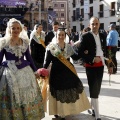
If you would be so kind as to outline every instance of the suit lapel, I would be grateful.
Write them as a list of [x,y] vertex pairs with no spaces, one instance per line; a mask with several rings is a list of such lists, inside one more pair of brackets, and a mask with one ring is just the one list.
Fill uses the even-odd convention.
[[103,45],[103,39],[100,33],[99,34],[101,44],[101,48]]

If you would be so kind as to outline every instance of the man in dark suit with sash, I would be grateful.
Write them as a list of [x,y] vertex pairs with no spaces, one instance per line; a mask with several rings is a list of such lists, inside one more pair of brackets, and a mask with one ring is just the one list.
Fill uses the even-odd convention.
[[46,46],[51,42],[55,35],[56,36],[57,35],[57,31],[59,27],[59,24],[56,20],[55,23],[54,21],[52,25],[53,29],[53,30],[47,33],[45,39],[45,44]]
[[[103,75],[105,62],[104,62],[106,55],[106,36],[105,38],[104,34],[97,32],[99,31],[100,23],[98,18],[96,17],[92,17],[90,20],[89,26],[91,30],[90,32],[86,32],[86,33],[82,35],[80,46],[78,48],[78,54],[76,58],[75,59],[78,57],[78,58],[82,58],[85,64],[87,79],[88,79],[89,91],[91,100],[92,112],[93,112],[92,115],[95,116],[96,120],[101,120],[99,112],[99,104],[98,100],[100,92],[101,86]],[[110,75],[112,72],[112,67],[110,67],[108,71]]]

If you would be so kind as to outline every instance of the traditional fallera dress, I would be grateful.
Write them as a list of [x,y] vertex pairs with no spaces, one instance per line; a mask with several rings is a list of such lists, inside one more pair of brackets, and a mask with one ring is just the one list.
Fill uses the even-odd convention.
[[39,34],[41,35],[36,35],[36,32],[33,32],[31,36],[30,49],[31,47],[31,55],[35,64],[38,69],[43,67],[44,58],[45,54],[45,43],[44,45],[45,38],[45,34],[43,31]]
[[[29,45],[24,39],[23,41],[23,45],[18,46],[14,46],[14,47],[10,45],[10,42],[6,43],[6,42],[5,38],[4,40],[1,40],[0,57],[0,120],[39,120],[43,118],[44,116],[43,104],[42,102],[41,91],[37,84],[34,72],[38,69],[34,66],[33,61],[30,55],[29,50]],[[6,61],[3,62],[2,63],[4,55],[6,60]],[[23,58],[26,57],[26,59]]]
[[[51,70],[49,79],[49,83],[48,98],[49,101],[47,101],[49,110],[47,109],[48,110],[50,115],[57,115],[64,116],[77,114],[90,108],[90,105],[87,97],[86,96],[83,85],[81,81],[78,76],[69,69],[64,63],[60,61],[58,57],[60,53],[64,58],[69,59],[74,53],[74,51],[70,44],[65,43],[65,47],[63,52],[58,45],[53,43],[50,43],[47,48],[46,55],[45,54],[44,68],[48,68],[49,64],[52,62]],[[74,67],[72,63],[69,64],[72,65]]]

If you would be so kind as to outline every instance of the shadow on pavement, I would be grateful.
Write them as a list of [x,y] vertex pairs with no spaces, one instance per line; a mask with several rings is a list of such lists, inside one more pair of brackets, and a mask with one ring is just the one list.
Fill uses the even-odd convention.
[[[95,117],[92,116],[88,114],[81,113],[81,114],[73,116],[72,115],[70,116],[65,117],[66,120],[95,120]],[[120,119],[112,117],[106,116],[102,115],[104,116],[101,115],[101,119],[104,120],[120,120]],[[61,119],[54,118],[51,120],[59,120]]]

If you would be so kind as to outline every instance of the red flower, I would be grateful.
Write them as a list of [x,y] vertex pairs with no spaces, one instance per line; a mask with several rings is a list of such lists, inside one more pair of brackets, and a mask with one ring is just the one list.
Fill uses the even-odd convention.
[[40,76],[45,77],[49,75],[49,73],[48,69],[42,68],[41,68],[37,70],[37,72]]

